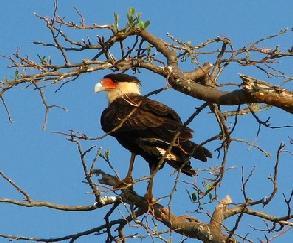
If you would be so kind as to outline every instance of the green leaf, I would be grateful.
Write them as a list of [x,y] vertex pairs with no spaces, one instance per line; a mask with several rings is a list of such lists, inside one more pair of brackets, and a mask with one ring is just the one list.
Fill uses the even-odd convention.
[[15,72],[15,78],[13,79],[18,79],[19,75],[19,71],[17,69]]
[[130,14],[128,15],[132,17],[135,13],[135,9],[136,8],[133,7],[129,8],[128,14]]
[[138,19],[134,16],[135,14],[135,8],[131,7],[132,8],[129,8],[127,15],[128,23],[130,27],[131,25],[131,27],[135,25],[136,25],[135,20],[136,20]]
[[97,152],[97,154],[99,157],[103,157],[102,148],[100,147]]
[[195,192],[194,191],[191,195],[193,202],[196,202],[197,200],[197,196]]
[[145,29],[150,25],[150,21],[148,20],[144,22],[144,29]]
[[105,156],[104,154],[106,160],[109,160],[110,154],[110,150],[106,150],[105,152]]
[[150,57],[151,53],[153,46],[149,44],[148,45],[146,49],[148,57],[149,55]]
[[210,202],[212,201],[213,197],[212,193],[210,193],[208,194]]
[[265,157],[271,158],[269,157],[271,157],[270,153],[266,152],[263,153],[265,153]]
[[145,29],[145,25],[144,21],[140,20],[138,23],[138,27],[141,29]]
[[119,29],[119,15],[118,14],[114,12],[114,25],[113,23],[114,32],[117,32]]
[[133,25],[134,20],[135,19],[131,16],[127,14],[128,24],[128,25],[133,26],[134,24]]
[[115,22],[113,23],[117,24],[119,20],[119,15],[118,14],[114,12],[114,20]]
[[206,190],[208,191],[213,189],[213,184],[210,184],[206,185]]

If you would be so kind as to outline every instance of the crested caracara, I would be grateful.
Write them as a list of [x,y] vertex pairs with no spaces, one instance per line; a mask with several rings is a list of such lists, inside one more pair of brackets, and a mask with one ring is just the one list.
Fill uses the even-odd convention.
[[[195,170],[191,167],[190,158],[194,158],[203,161],[207,161],[207,157],[211,157],[211,153],[205,148],[191,141],[192,137],[192,130],[188,127],[184,126],[178,114],[171,108],[157,101],[148,98],[140,94],[140,82],[136,77],[121,73],[112,73],[104,77],[100,82],[95,85],[95,92],[106,91],[108,96],[109,106],[102,112],[101,121],[102,129],[111,136],[115,137],[122,146],[130,151],[132,155],[128,172],[124,182],[133,181],[131,176],[135,155],[140,155],[148,162],[151,174],[159,169],[158,165],[163,166],[165,162],[178,170],[180,169],[186,175],[191,176],[195,174]],[[177,137],[174,141],[175,136]]]

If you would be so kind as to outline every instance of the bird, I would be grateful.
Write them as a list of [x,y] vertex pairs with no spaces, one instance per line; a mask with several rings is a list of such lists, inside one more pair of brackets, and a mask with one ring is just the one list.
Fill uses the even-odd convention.
[[125,73],[110,73],[102,78],[95,86],[95,93],[106,91],[108,98],[109,105],[102,113],[100,120],[103,131],[107,134],[114,137],[122,146],[131,152],[131,158],[127,174],[121,185],[117,185],[117,189],[123,184],[130,185],[133,181],[132,174],[135,157],[139,154],[149,164],[150,174],[150,180],[147,193],[149,199],[152,198],[153,177],[156,172],[163,167],[165,162],[188,176],[194,176],[196,172],[191,165],[190,159],[193,158],[206,162],[212,155],[210,151],[202,146],[191,141],[192,137],[192,129],[184,125],[176,111],[161,102],[154,100],[142,95],[140,91],[141,82],[137,77],[129,75]]

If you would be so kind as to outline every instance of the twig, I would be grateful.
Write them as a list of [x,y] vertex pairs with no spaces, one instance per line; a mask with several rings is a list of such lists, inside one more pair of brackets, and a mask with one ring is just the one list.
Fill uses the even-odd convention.
[[263,204],[264,206],[268,204],[274,197],[277,192],[278,188],[277,180],[278,172],[278,168],[280,157],[280,155],[285,146],[285,145],[281,143],[279,146],[277,153],[276,160],[274,167],[274,173],[273,178],[270,178],[273,184],[273,190],[269,196],[265,198],[264,199]]
[[[11,185],[20,193],[24,196],[25,200],[29,203],[31,203],[31,198],[27,192],[26,192],[21,188],[11,179],[1,171],[0,172],[0,176],[4,179]],[[1,203],[1,198],[0,201]]]
[[[106,226],[105,224],[98,227],[94,227],[94,228],[77,233],[68,235],[62,237],[50,238],[43,238],[31,237],[12,235],[4,234],[0,234],[0,237],[12,240],[32,241],[39,242],[58,242],[68,240],[75,240],[83,236],[101,232],[102,230],[106,229],[107,225]],[[109,222],[109,225],[115,225],[119,224],[124,220],[122,219],[117,219],[119,220],[114,220]]]
[[42,101],[42,105],[43,104],[45,108],[45,112],[43,124],[42,126],[43,130],[46,130],[48,121],[48,117],[50,109],[57,108],[64,110],[62,111],[67,111],[67,109],[58,105],[48,105],[44,92],[42,88],[38,87],[36,83],[34,83],[32,84],[36,87],[34,88],[39,91],[39,94]]
[[13,121],[13,120],[10,112],[4,99],[2,95],[0,95],[0,99],[1,99],[3,105],[8,117],[8,120],[11,124]]
[[96,202],[99,202],[100,200],[100,192],[98,188],[92,180],[91,170],[89,172],[86,163],[85,156],[96,146],[91,146],[90,148],[85,151],[84,152],[79,141],[77,140],[73,140],[74,143],[76,143],[79,153],[85,178],[87,181],[89,185],[92,190],[93,193],[96,198]]

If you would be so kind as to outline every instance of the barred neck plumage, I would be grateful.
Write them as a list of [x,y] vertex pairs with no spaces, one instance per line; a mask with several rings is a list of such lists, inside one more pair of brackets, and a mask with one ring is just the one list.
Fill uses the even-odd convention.
[[140,88],[138,83],[128,82],[120,82],[115,89],[111,90],[108,90],[107,92],[109,103],[111,103],[116,99],[123,96],[123,95],[130,94],[135,94],[140,95]]

